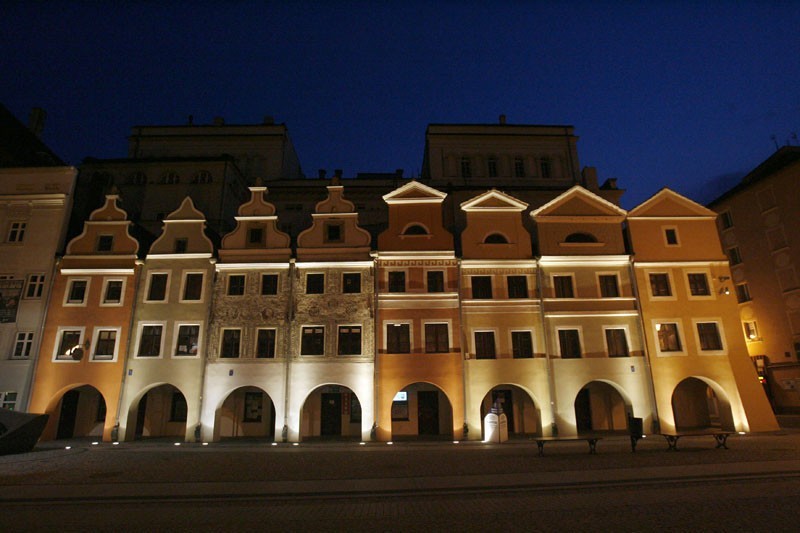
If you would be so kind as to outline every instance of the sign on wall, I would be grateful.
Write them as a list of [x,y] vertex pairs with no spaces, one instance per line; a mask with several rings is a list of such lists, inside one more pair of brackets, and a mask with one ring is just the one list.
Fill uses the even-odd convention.
[[11,323],[16,321],[16,316],[23,285],[23,280],[0,280],[0,323]]

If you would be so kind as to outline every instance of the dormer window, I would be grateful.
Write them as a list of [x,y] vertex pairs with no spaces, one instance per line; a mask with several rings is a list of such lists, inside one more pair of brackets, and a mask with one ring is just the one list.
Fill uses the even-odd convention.
[[247,242],[250,246],[262,244],[264,239],[264,229],[261,227],[252,227],[248,229],[247,236]]
[[343,228],[341,223],[325,223],[325,242],[341,242],[343,239]]
[[577,232],[569,235],[565,238],[565,242],[570,243],[597,243],[598,241],[596,237],[593,234]]
[[174,245],[174,253],[186,253],[188,246],[188,239],[184,238],[176,238]]
[[101,252],[108,252],[112,251],[113,247],[113,235],[100,235],[98,238],[96,251]]
[[494,233],[487,236],[484,241],[484,244],[508,244],[506,237],[498,233]]
[[420,224],[412,224],[404,230],[404,235],[427,235],[428,231]]

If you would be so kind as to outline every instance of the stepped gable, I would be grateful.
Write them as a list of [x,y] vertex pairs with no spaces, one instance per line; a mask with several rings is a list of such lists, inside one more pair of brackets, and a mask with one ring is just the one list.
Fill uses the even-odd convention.
[[291,257],[290,236],[278,229],[278,219],[274,205],[265,200],[265,195],[269,193],[267,187],[259,186],[249,187],[252,196],[249,201],[241,205],[235,218],[237,228],[223,237],[221,247],[218,252],[220,261],[226,263],[273,262],[287,262]]
[[[175,253],[192,254],[202,254],[210,257],[213,253],[213,244],[205,234],[206,222],[205,215],[195,207],[191,198],[186,196],[177,210],[169,214],[164,220],[162,235],[155,241],[151,247],[148,255],[167,255]],[[184,238],[185,246],[177,243]]]
[[454,247],[453,235],[444,228],[442,206],[447,194],[414,180],[383,196],[389,208],[389,227],[378,236],[378,247],[380,251],[406,251],[411,252],[452,251]]
[[312,225],[297,236],[297,260],[302,261],[347,261],[370,260],[370,249],[371,235],[358,225],[358,215],[352,202],[344,198],[344,187],[340,185],[327,186],[328,195],[326,199],[318,202],[312,215]]
[[467,223],[461,235],[461,241],[464,259],[532,259],[531,234],[524,228],[521,214],[529,205],[497,189],[492,189],[461,204],[461,209],[466,213]]
[[104,205],[91,213],[89,220],[85,222],[82,233],[70,241],[66,248],[66,253],[61,263],[61,268],[129,268],[133,266],[139,247],[138,241],[129,234],[132,223],[127,218],[127,213],[117,205],[120,196],[113,194],[107,194]]
[[531,212],[531,216],[536,224],[540,255],[544,256],[577,255],[624,255],[626,251],[622,228],[627,212],[621,208],[577,184],[552,200]]

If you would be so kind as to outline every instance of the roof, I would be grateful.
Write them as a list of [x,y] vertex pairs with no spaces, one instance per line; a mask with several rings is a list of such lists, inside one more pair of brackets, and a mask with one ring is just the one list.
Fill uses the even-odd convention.
[[784,146],[778,150],[749,173],[735,186],[724,193],[707,204],[711,206],[755,184],[800,160],[800,147],[796,146]]
[[23,167],[37,167],[66,166],[66,163],[53,152],[32,132],[13,115],[7,108],[0,104],[0,167],[4,168]]

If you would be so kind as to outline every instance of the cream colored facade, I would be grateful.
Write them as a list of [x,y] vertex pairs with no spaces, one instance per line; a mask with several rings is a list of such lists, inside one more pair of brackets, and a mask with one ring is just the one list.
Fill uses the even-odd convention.
[[123,392],[119,420],[119,435],[121,440],[155,437],[172,437],[182,441],[193,441],[200,416],[203,376],[206,364],[206,341],[214,271],[213,245],[204,232],[206,225],[203,213],[195,208],[191,199],[186,197],[179,208],[165,217],[162,234],[153,244],[144,261],[138,282],[131,343],[123,379]]
[[715,213],[665,188],[628,213],[628,226],[635,255],[634,267],[643,324],[652,371],[659,425],[663,432],[718,425],[725,429],[740,431],[768,431],[777,429],[777,423],[759,382],[742,335],[728,260],[722,250],[716,232]]
[[45,316],[51,286],[56,254],[63,246],[77,171],[72,167],[30,167],[22,168],[0,169],[0,230],[2,239],[0,243],[0,301],[2,305],[2,317],[0,321],[0,407],[27,411],[34,366],[41,342]]
[[717,222],[723,248],[730,261],[733,289],[739,303],[740,331],[744,337],[749,354],[759,366],[774,408],[778,412],[792,412],[800,410],[800,270],[800,195],[797,184],[800,173],[800,148],[789,146],[782,148],[743,178],[741,183],[708,205],[718,214]]

